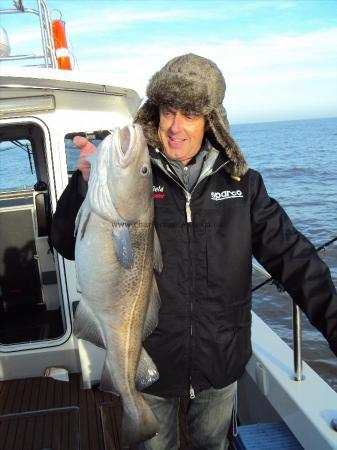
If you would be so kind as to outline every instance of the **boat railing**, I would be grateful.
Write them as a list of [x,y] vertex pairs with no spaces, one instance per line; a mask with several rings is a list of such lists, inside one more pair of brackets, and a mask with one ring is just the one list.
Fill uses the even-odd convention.
[[16,55],[0,56],[0,61],[31,60],[42,59],[43,63],[38,65],[48,68],[57,68],[57,62],[52,34],[51,19],[46,5],[44,0],[37,0],[37,9],[25,8],[22,1],[18,1],[14,2],[15,8],[9,9],[0,9],[0,15],[23,14],[32,14],[38,16],[41,34],[42,50],[42,54],[30,54]]
[[[293,310],[292,314],[293,320],[293,334],[294,374],[294,380],[299,381],[303,380],[302,357],[302,338],[301,315],[301,311],[299,307],[293,301]],[[264,276],[267,279],[257,287],[253,288],[253,291],[265,284],[269,282],[273,281],[272,277],[267,271],[257,264],[253,262],[253,269]]]

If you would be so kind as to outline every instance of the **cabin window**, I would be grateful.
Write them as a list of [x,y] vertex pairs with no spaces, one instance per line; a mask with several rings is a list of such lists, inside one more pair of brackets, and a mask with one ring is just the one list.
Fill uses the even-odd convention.
[[0,191],[15,191],[19,190],[32,189],[34,185],[37,181],[35,168],[32,151],[32,143],[26,139],[20,139],[12,141],[10,140],[0,142]]
[[35,123],[15,124],[11,123],[7,124],[0,123],[0,287],[0,346],[10,346],[30,343],[39,346],[39,342],[57,339],[65,334],[64,310],[58,285],[53,252],[50,243],[50,229],[51,219],[49,195],[49,180],[45,154],[45,138],[43,129]]

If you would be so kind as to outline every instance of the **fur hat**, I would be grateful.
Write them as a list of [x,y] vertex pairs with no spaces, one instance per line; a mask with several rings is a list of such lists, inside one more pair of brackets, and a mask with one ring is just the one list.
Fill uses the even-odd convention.
[[223,149],[232,163],[230,170],[232,175],[239,176],[244,174],[247,170],[245,159],[236,143],[229,133],[229,126],[226,111],[222,104],[226,87],[224,77],[215,63],[206,58],[191,53],[173,58],[160,70],[153,75],[148,84],[146,93],[147,99],[137,113],[135,121],[142,126],[148,144],[154,147],[161,147],[158,136],[159,114],[158,106],[162,105],[181,110],[188,113],[205,116],[207,124],[206,136],[212,144]]

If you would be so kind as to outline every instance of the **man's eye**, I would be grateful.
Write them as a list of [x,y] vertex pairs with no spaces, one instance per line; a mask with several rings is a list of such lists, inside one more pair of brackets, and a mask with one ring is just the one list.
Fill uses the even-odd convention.
[[188,119],[195,120],[198,116],[194,114],[185,114],[184,116]]

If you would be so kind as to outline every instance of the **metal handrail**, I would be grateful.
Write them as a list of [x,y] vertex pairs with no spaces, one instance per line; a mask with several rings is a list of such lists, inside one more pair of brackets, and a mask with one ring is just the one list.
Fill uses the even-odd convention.
[[29,8],[24,8],[21,1],[22,9],[10,9],[0,10],[0,14],[22,14],[27,13],[35,15],[39,17],[43,54],[41,55],[37,55],[33,54],[29,55],[15,55],[4,57],[0,57],[0,61],[10,61],[30,59],[38,59],[43,58],[44,62],[44,66],[47,68],[57,68],[57,63],[54,44],[52,37],[51,23],[51,19],[46,5],[44,0],[37,0],[37,10]]
[[294,377],[295,381],[303,381],[302,353],[302,339],[301,316],[301,311],[298,305],[293,302],[293,344],[294,348],[293,353],[294,351]]
[[[293,306],[292,319],[293,317],[293,341],[294,379],[295,381],[299,381],[303,380],[303,375],[302,352],[302,333],[300,309],[294,302],[292,302]],[[267,281],[272,282],[273,280],[270,274],[266,270],[254,263],[252,263],[253,269],[260,273],[265,277]]]

